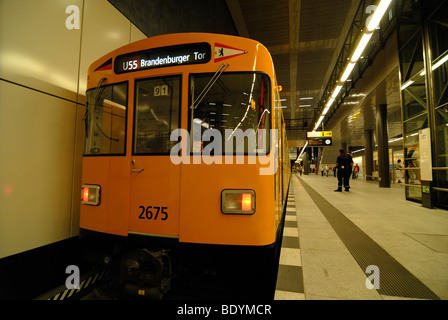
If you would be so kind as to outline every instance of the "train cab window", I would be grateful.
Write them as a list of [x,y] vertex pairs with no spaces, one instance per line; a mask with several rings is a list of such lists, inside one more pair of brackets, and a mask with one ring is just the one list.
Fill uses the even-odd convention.
[[171,132],[180,126],[181,76],[171,76],[169,77],[145,79],[136,81],[136,96],[135,117],[133,154],[148,154],[160,155],[169,154],[171,149],[178,142],[170,141]]
[[[190,75],[190,97],[191,105],[189,109],[190,115],[190,149],[194,155],[206,150],[212,150],[210,154],[216,155],[217,151],[222,155],[246,155],[265,154],[269,153],[271,120],[270,91],[270,81],[267,75],[259,73],[244,73],[222,73],[214,83],[213,74],[200,74]],[[222,141],[214,141],[215,138],[208,138],[209,136],[220,137]],[[212,130],[218,130],[220,134],[214,135]],[[214,143],[213,147],[206,148],[210,143]],[[208,129],[212,133],[204,134]],[[222,150],[216,150],[216,146]]]
[[100,85],[96,88],[87,91],[87,100],[85,118],[85,138],[84,155],[125,155],[127,104],[128,83],[119,83],[117,84],[102,86]]

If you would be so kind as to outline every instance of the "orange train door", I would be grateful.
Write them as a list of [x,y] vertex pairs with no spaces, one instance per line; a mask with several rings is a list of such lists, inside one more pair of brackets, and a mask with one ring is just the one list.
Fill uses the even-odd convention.
[[179,206],[180,166],[173,164],[170,159],[170,151],[177,141],[170,141],[171,132],[180,127],[181,91],[181,75],[157,77],[135,80],[135,88],[134,117],[132,151],[130,165],[130,196],[129,219],[129,233],[162,236],[178,237],[179,231]]

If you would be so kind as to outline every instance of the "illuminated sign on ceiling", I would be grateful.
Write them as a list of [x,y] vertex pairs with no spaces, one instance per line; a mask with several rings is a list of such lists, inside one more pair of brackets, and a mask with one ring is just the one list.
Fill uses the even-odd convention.
[[309,142],[309,146],[331,146],[332,144],[332,131],[320,131],[316,132],[307,132],[307,138]]

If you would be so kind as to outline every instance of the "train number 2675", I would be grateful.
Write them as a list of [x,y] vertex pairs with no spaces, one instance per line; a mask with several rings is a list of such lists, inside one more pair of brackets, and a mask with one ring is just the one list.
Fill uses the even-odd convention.
[[149,206],[146,207],[142,206],[138,206],[141,211],[140,216],[139,214],[139,219],[145,219],[152,220],[150,219],[156,220],[158,219],[163,220],[167,220],[168,216],[167,207],[161,207],[153,206],[155,207]]

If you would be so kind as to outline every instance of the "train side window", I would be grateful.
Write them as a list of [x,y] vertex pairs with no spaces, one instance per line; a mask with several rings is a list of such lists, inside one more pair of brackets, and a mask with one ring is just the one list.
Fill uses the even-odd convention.
[[164,155],[169,154],[172,148],[178,141],[170,141],[170,136],[172,131],[180,127],[181,78],[181,76],[172,76],[168,77],[146,79],[136,81],[136,94],[133,154],[160,155]]
[[99,85],[98,87],[87,91],[87,102],[85,116],[85,138],[84,155],[124,155],[126,146],[126,128],[127,108],[128,82],[104,86]]

